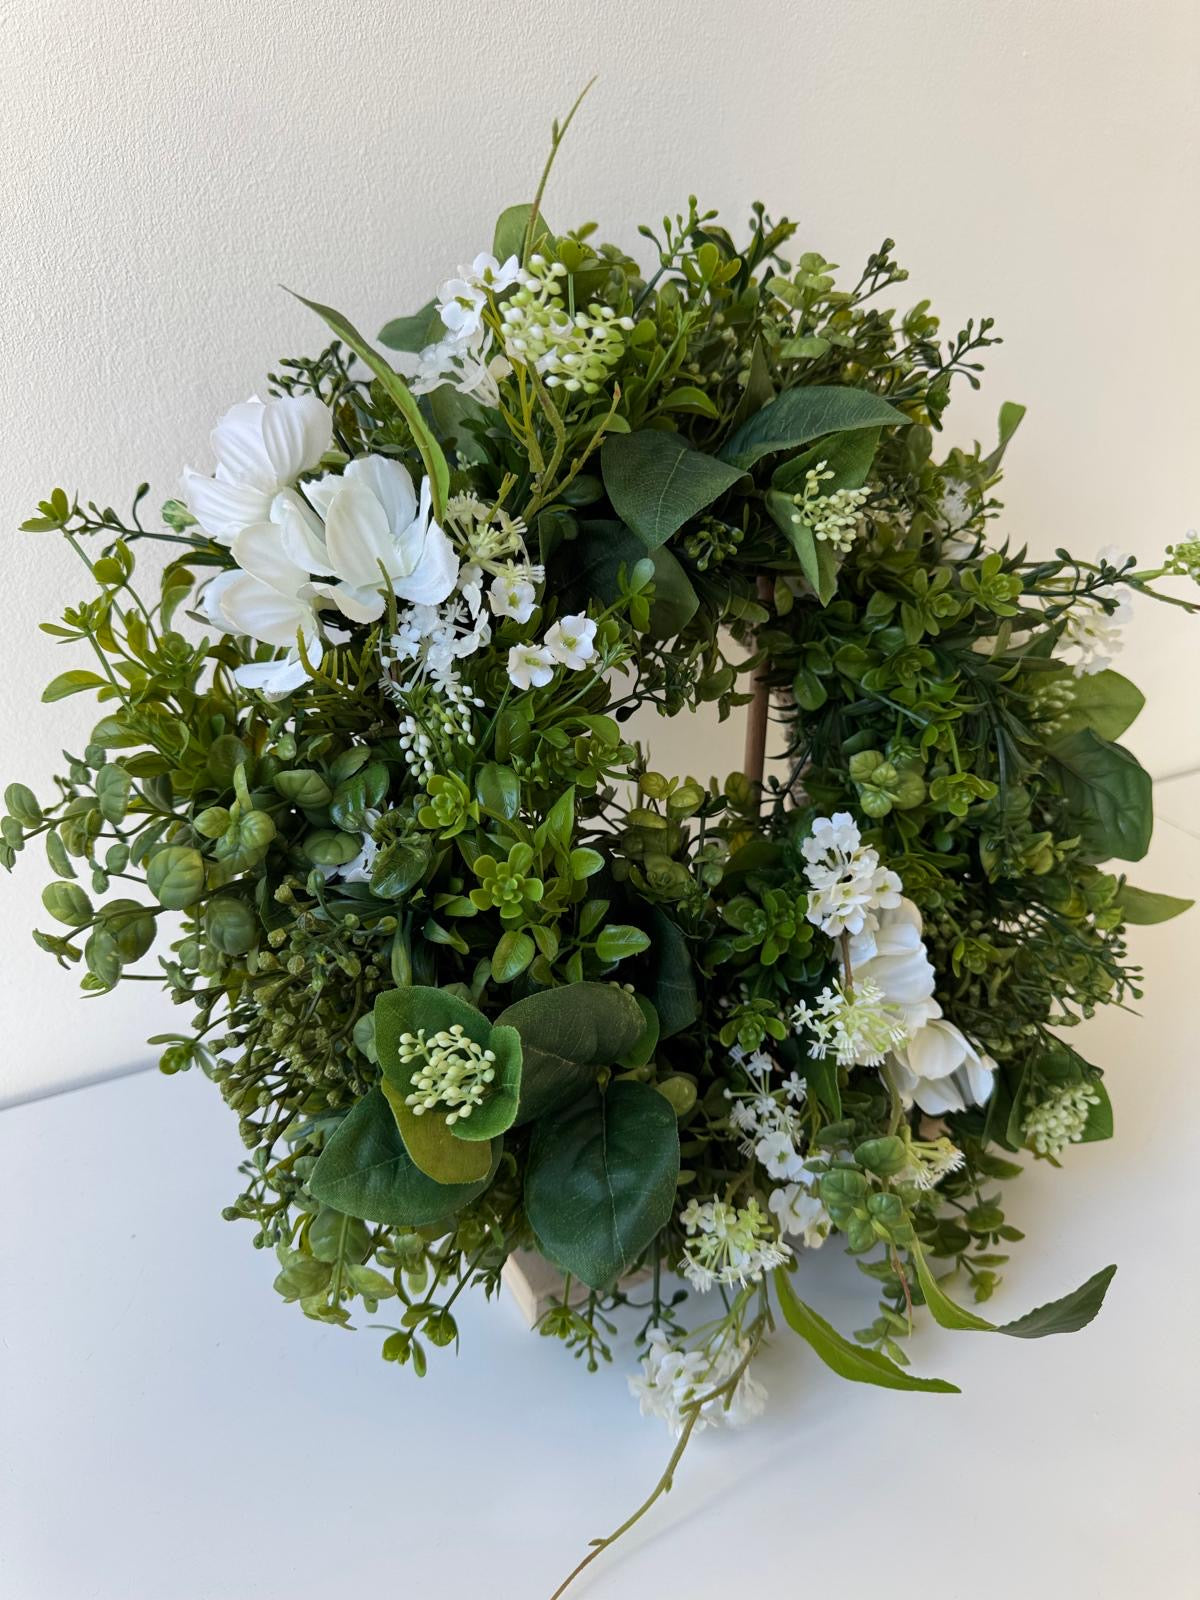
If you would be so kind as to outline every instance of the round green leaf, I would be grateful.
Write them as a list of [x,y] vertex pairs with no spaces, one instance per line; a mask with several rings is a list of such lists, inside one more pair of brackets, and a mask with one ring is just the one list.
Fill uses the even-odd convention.
[[222,895],[211,900],[205,908],[205,931],[210,942],[224,954],[235,957],[246,954],[257,942],[258,922],[245,902],[233,895]]
[[131,899],[116,899],[108,902],[102,909],[105,926],[115,939],[122,962],[127,965],[139,960],[153,945],[156,933],[156,918],[143,905]]
[[157,850],[147,865],[147,885],[161,905],[169,909],[182,909],[193,903],[203,891],[205,879],[205,866],[203,858],[198,851],[191,847],[170,846]]
[[65,882],[52,882],[42,890],[42,901],[45,908],[56,920],[73,927],[85,926],[92,918],[93,910],[89,897],[77,883]]
[[272,781],[277,791],[287,801],[304,809],[319,809],[329,804],[334,792],[320,773],[305,768],[277,773]]

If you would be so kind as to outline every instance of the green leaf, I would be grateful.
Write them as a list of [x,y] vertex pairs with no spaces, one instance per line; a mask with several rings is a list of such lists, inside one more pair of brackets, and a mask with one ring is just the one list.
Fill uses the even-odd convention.
[[1108,1286],[1117,1269],[1111,1265],[1099,1271],[1071,1293],[1037,1308],[1012,1322],[998,1326],[960,1307],[945,1294],[931,1271],[919,1242],[914,1241],[911,1248],[922,1293],[935,1320],[943,1327],[971,1331],[989,1331],[1022,1338],[1033,1338],[1080,1330],[1091,1322],[1101,1308]]
[[19,822],[27,827],[37,827],[42,821],[43,813],[34,793],[26,785],[19,783],[10,783],[4,791],[4,802],[9,813]]
[[499,1140],[492,1147],[492,1163],[487,1176],[474,1183],[440,1185],[416,1168],[404,1145],[396,1121],[380,1088],[374,1088],[354,1106],[331,1137],[308,1178],[307,1189],[314,1198],[352,1216],[377,1223],[415,1227],[442,1222],[483,1193],[494,1174],[501,1153]]
[[492,978],[499,983],[511,983],[531,964],[537,951],[533,939],[526,932],[510,929],[500,936],[491,958]]
[[[400,1058],[400,1036],[424,1030],[427,1036],[459,1025],[468,1039],[486,1048],[491,1030],[487,1019],[474,1007],[447,990],[417,984],[385,992],[375,1002],[375,1045],[384,1080],[382,1086],[408,1153],[421,1171],[440,1184],[471,1183],[487,1172],[491,1154],[485,1144],[455,1136],[454,1127],[437,1108],[419,1114],[405,1102],[422,1062],[416,1060],[405,1063]],[[516,1111],[517,1097],[515,1087],[506,1097],[507,1127]],[[517,1054],[518,1085],[520,1062]],[[482,1114],[482,1107],[471,1116]]]
[[1088,1081],[1090,1089],[1098,1096],[1097,1102],[1088,1104],[1086,1121],[1080,1143],[1099,1142],[1112,1138],[1114,1133],[1114,1112],[1108,1092],[1102,1080],[1097,1076],[1090,1075]]
[[146,879],[148,887],[162,906],[176,910],[185,908],[195,902],[203,891],[205,879],[205,866],[203,858],[197,850],[187,847],[169,846],[157,850],[147,866]]
[[[505,208],[498,219],[494,232],[492,252],[499,263],[504,263],[512,254],[522,261],[526,233],[533,207],[531,203],[525,202]],[[531,243],[531,252],[544,251],[547,244],[553,243],[554,237],[539,209]]]
[[637,1261],[671,1217],[679,1167],[679,1141],[675,1114],[667,1101],[648,1086],[631,1080],[612,1081],[605,1094],[594,1093],[541,1119],[533,1132],[525,1183],[525,1203],[528,1220],[546,1254],[589,1287],[599,1290],[614,1281]]
[[662,411],[677,412],[700,415],[715,420],[721,415],[710,397],[702,390],[693,386],[684,386],[674,390],[658,403]]
[[1189,910],[1194,904],[1194,900],[1139,889],[1127,883],[1121,886],[1116,897],[1116,903],[1120,910],[1125,923],[1135,925],[1151,925],[1167,921]]
[[112,824],[119,823],[125,816],[132,790],[132,781],[128,772],[121,765],[107,764],[96,774],[95,785],[98,806],[103,817]]
[[431,300],[417,312],[409,316],[392,319],[383,328],[377,337],[380,343],[394,350],[415,353],[437,340],[439,327],[444,330],[435,300]]
[[511,768],[495,763],[487,763],[477,771],[475,779],[475,793],[479,804],[495,817],[510,820],[516,816],[520,807],[520,782]]
[[654,907],[651,916],[652,941],[649,976],[646,982],[646,990],[658,1014],[661,1036],[666,1039],[689,1026],[699,1014],[699,1003],[690,952],[684,935],[661,907]]
[[610,436],[601,448],[601,467],[606,489],[616,512],[650,550],[655,550],[685,523],[699,513],[739,479],[741,471],[689,447],[678,435],[654,430],[641,430],[630,434]]
[[106,687],[106,680],[95,672],[80,670],[71,670],[58,675],[43,690],[41,698],[43,702],[53,702],[86,690]]
[[157,930],[156,918],[144,905],[131,899],[114,899],[104,905],[101,912],[105,925],[115,939],[122,962],[127,965],[135,962],[147,953],[154,943]]
[[856,429],[908,424],[908,417],[874,394],[847,387],[815,386],[786,390],[739,427],[721,450],[720,458],[745,470],[767,454],[786,449],[794,449],[824,435]]
[[828,541],[818,541],[808,522],[794,520],[797,510],[790,496],[771,489],[764,498],[768,512],[792,545],[805,577],[822,605],[829,605],[836,593],[838,572],[843,558]]
[[340,312],[297,294],[296,298],[320,316],[330,328],[363,362],[376,376],[407,422],[430,482],[434,519],[441,524],[449,492],[449,468],[439,443],[426,423],[416,400],[402,379]]
[[297,769],[277,773],[272,781],[278,793],[290,803],[307,810],[315,810],[328,806],[334,792],[323,776],[314,770]]
[[1153,823],[1151,778],[1127,749],[1100,738],[1090,727],[1056,739],[1049,747],[1052,768],[1057,772],[1072,824],[1089,856],[1096,862],[1109,859],[1140,860],[1148,851]]
[[602,929],[596,941],[596,954],[601,961],[607,963],[617,962],[650,947],[650,937],[640,929],[630,925],[610,924]]
[[597,1067],[615,1065],[642,1036],[646,1021],[636,1000],[624,990],[608,984],[578,982],[532,994],[504,1009],[496,1024],[513,1027],[520,1034],[523,1056],[520,1102],[514,1125],[522,1125],[581,1095],[595,1080]]
[[92,904],[87,894],[76,882],[51,882],[42,891],[42,902],[48,913],[58,921],[73,927],[82,927],[91,921],[93,914]]
[[937,1393],[960,1393],[960,1389],[945,1380],[921,1378],[908,1373],[881,1353],[849,1341],[795,1294],[784,1268],[776,1268],[774,1275],[775,1287],[782,1315],[790,1327],[811,1346],[824,1363],[842,1378],[892,1389]]
[[1117,740],[1134,721],[1144,707],[1144,696],[1132,682],[1110,668],[1075,679],[1065,678],[1056,681],[1069,683],[1071,691],[1070,703],[1057,719],[1058,731],[1062,734],[1072,733],[1089,727],[1104,740]]
[[659,640],[675,637],[688,624],[698,609],[699,599],[686,571],[668,548],[660,548],[647,557],[644,543],[634,532],[616,521],[595,521],[584,525],[579,538],[566,547],[556,569],[554,587],[562,586],[562,605],[584,610],[592,597],[610,605],[620,595],[619,575],[622,565],[629,577],[640,559],[653,563],[654,596],[650,608],[648,637]]
[[107,989],[112,989],[119,980],[121,971],[120,953],[115,938],[105,927],[96,927],[84,946],[84,960],[89,972]]
[[881,430],[877,427],[858,429],[832,437],[786,461],[772,475],[772,488],[790,495],[804,490],[807,472],[824,464],[823,470],[833,474],[832,478],[822,480],[821,492],[825,495],[844,489],[859,489],[866,482],[878,448]]

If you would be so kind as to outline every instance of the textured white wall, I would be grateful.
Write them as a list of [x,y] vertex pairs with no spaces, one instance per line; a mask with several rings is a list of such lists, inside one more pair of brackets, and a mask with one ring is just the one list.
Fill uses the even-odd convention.
[[[739,0],[608,0],[595,8],[546,0],[362,0],[341,9],[304,0],[74,0],[66,6],[0,5],[0,208],[4,269],[0,279],[0,528],[4,528],[6,623],[0,647],[0,774],[45,787],[62,745],[80,744],[90,716],[78,700],[40,709],[41,684],[72,661],[33,625],[84,592],[69,550],[12,530],[53,483],[119,504],[143,476],[166,498],[184,462],[203,463],[210,423],[282,354],[316,348],[321,328],[277,287],[283,281],[344,308],[367,331],[423,302],[447,272],[488,242],[497,209],[530,193],[550,123],[594,71],[601,75],[558,165],[546,206],[552,223],[598,218],[608,234],[634,245],[634,224],[698,195],[738,225],[752,197],[802,219],[804,242],[852,268],[887,232],[911,269],[912,298],[929,295],[951,325],[978,311],[994,314],[1008,342],[992,354],[986,395],[959,400],[951,437],[989,436],[1000,401],[1021,398],[1031,407],[1007,480],[1011,528],[1038,546],[1124,544],[1148,557],[1198,519],[1195,269],[1200,243],[1194,186],[1200,152],[1200,9],[1176,0]],[[31,946],[26,928],[39,918],[40,860],[0,883],[0,1098],[102,1075],[145,1058],[141,1038],[172,1020],[149,984],[82,1006],[74,980]],[[1174,614],[1145,618],[1127,661],[1155,700],[1133,742],[1158,774],[1200,764],[1194,693],[1195,644]],[[705,769],[736,765],[738,740],[675,729],[659,764]]]

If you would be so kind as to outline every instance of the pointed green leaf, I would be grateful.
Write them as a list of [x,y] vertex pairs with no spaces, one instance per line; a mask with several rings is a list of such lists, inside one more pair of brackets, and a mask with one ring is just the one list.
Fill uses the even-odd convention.
[[871,392],[846,387],[815,386],[786,390],[739,427],[721,450],[720,458],[746,470],[765,455],[785,449],[795,449],[822,436],[848,430],[907,424],[908,417]]
[[608,984],[580,982],[542,991],[514,1003],[501,1013],[496,1024],[515,1028],[521,1039],[523,1060],[520,1103],[515,1125],[524,1124],[579,1096],[595,1081],[597,1067],[614,1065],[641,1039],[646,1021],[636,1000],[624,990]]
[[334,309],[290,291],[295,297],[321,317],[331,329],[363,362],[376,376],[407,422],[429,478],[434,519],[441,523],[449,493],[449,469],[441,447],[426,423],[415,398],[399,375],[342,314]]
[[1141,860],[1148,850],[1153,826],[1152,780],[1130,752],[1123,747],[1100,738],[1091,728],[1085,728],[1057,739],[1049,747],[1051,769],[1058,775],[1070,819],[1091,859],[1101,862],[1112,857],[1132,861]]
[[741,471],[691,448],[678,435],[654,430],[643,430],[626,435],[613,435],[606,440],[601,451],[601,467],[606,489],[617,513],[651,551],[655,550],[685,523],[704,509],[742,477]]
[[595,1091],[539,1121],[533,1134],[525,1183],[526,1216],[547,1256],[590,1287],[601,1290],[636,1262],[671,1217],[679,1167],[679,1141],[675,1113],[666,1099],[649,1086],[630,1080],[617,1080],[602,1095]]
[[785,1269],[779,1267],[774,1274],[775,1287],[782,1315],[790,1327],[810,1345],[824,1363],[840,1376],[849,1380],[899,1390],[939,1393],[960,1393],[958,1387],[944,1380],[923,1378],[910,1374],[881,1353],[854,1343],[844,1337],[808,1305],[796,1296]]
[[1119,739],[1141,712],[1145,703],[1144,695],[1131,681],[1111,669],[1106,670],[1076,678],[1065,675],[1053,681],[1069,686],[1070,696],[1068,704],[1056,720],[1057,732],[1064,734],[1076,732],[1083,728],[1091,728],[1103,740]]
[[1104,1268],[1071,1293],[1037,1308],[1012,1322],[997,1326],[957,1305],[941,1288],[929,1266],[920,1243],[914,1241],[911,1251],[922,1293],[935,1320],[942,1326],[958,1330],[995,1332],[1017,1337],[1031,1338],[1076,1331],[1087,1325],[1099,1311],[1109,1284],[1116,1272],[1115,1264]]
[[1140,889],[1125,883],[1117,894],[1116,903],[1120,909],[1124,923],[1135,925],[1152,925],[1167,921],[1188,911],[1194,904],[1194,900]]

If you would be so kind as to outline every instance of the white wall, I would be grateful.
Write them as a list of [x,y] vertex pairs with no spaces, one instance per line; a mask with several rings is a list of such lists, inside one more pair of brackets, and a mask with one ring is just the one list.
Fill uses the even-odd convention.
[[[986,393],[956,405],[951,436],[987,435],[1002,399],[1024,399],[1031,410],[1007,480],[1012,529],[1039,546],[1125,544],[1147,558],[1198,519],[1195,286],[1200,237],[1194,186],[1200,152],[1200,10],[1182,0],[905,0],[608,0],[594,7],[543,0],[361,0],[342,8],[300,0],[76,0],[54,7],[18,0],[0,9],[0,227],[5,231],[0,296],[0,526],[5,530],[6,624],[0,646],[0,774],[45,786],[62,745],[79,744],[90,718],[78,700],[40,709],[40,685],[72,661],[34,626],[84,590],[69,550],[12,530],[53,483],[119,504],[143,476],[166,498],[185,462],[203,463],[209,426],[223,408],[252,390],[278,355],[316,348],[321,328],[277,287],[283,281],[344,308],[367,331],[423,302],[448,271],[488,242],[495,212],[530,193],[551,121],[595,70],[601,75],[561,158],[546,205],[552,223],[598,218],[608,234],[634,245],[634,222],[680,206],[692,190],[738,225],[752,197],[802,218],[804,242],[852,268],[887,233],[911,269],[912,298],[930,296],[952,327],[971,313],[993,313],[1008,342],[993,353]],[[40,860],[0,884],[0,1095],[22,1094],[108,1072],[145,1058],[142,1037],[172,1020],[149,984],[82,1006],[73,979],[30,945],[26,928],[39,917]],[[1166,613],[1144,618],[1127,662],[1155,699],[1133,743],[1158,774],[1200,764],[1192,637]],[[660,765],[731,767],[739,748],[678,730]]]

